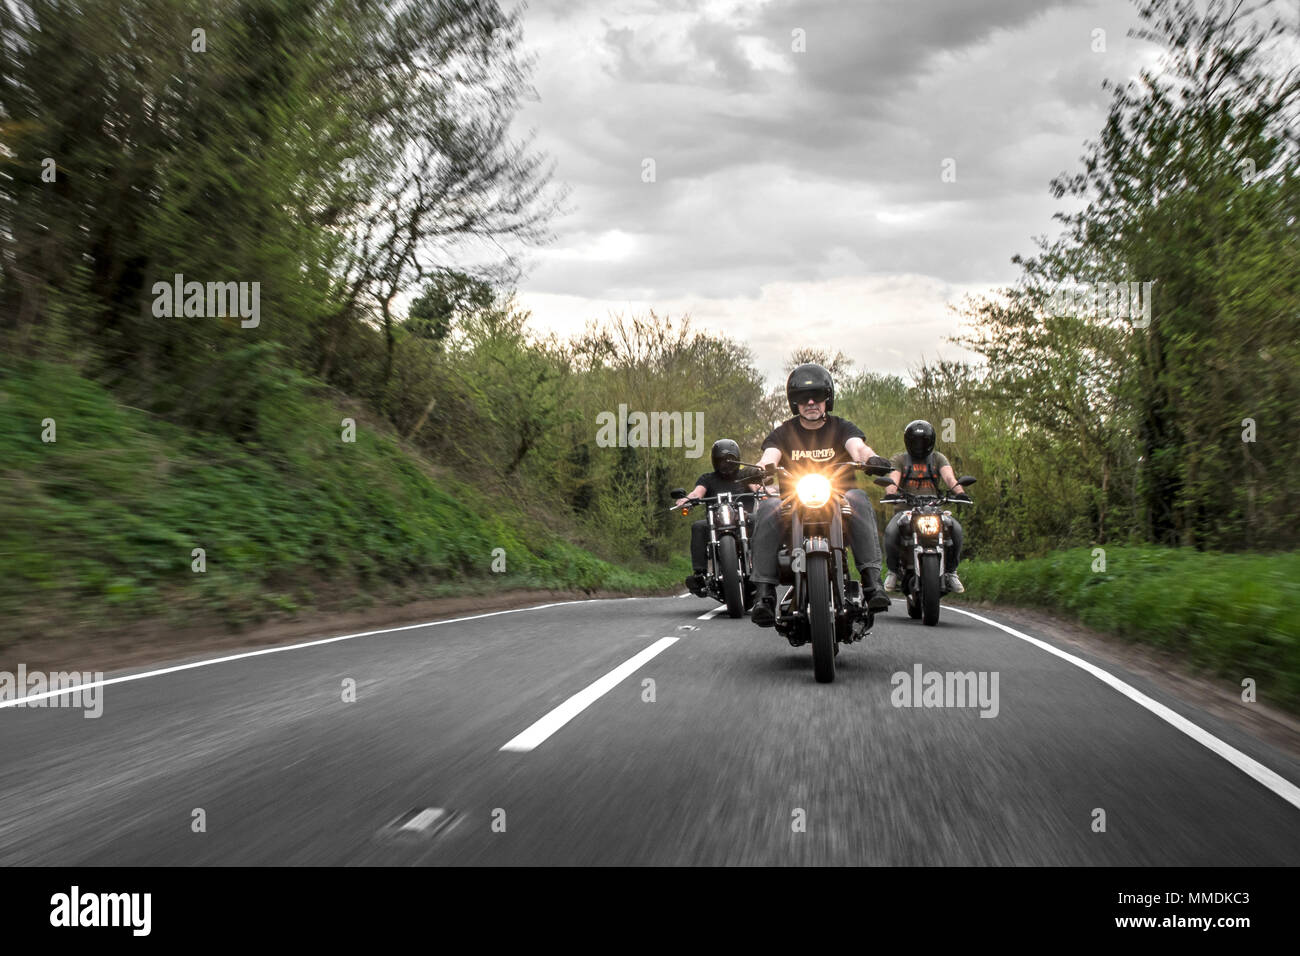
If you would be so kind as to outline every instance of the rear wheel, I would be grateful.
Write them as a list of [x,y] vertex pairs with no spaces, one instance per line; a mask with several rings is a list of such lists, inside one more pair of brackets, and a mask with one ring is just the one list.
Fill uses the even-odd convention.
[[939,554],[926,554],[921,556],[921,579],[920,600],[923,624],[930,626],[937,624],[940,612],[940,591]]
[[723,591],[728,613],[731,618],[739,618],[744,614],[745,604],[739,569],[736,539],[728,535],[723,535],[718,542],[718,553],[723,582]]
[[808,590],[808,619],[813,653],[814,675],[818,683],[831,683],[835,677],[836,638],[833,611],[831,605],[829,556],[822,552],[807,555],[805,565]]

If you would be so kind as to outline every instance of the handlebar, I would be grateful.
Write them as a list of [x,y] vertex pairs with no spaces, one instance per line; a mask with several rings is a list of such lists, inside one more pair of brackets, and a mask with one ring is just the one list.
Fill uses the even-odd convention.
[[973,504],[973,500],[969,497],[957,497],[947,494],[938,496],[924,495],[916,495],[900,491],[892,495],[887,495],[881,499],[881,504],[903,504],[910,508],[928,505],[939,505],[952,503],[963,504]]
[[[687,497],[686,503],[680,506],[674,505],[667,511],[680,511],[684,509],[688,511],[701,504],[713,503],[719,501],[719,495],[696,498]],[[763,493],[748,491],[747,492],[725,493],[730,495],[730,499],[734,500],[748,497],[756,499],[769,496]]]
[[[888,475],[893,469],[892,463],[881,456],[874,456],[866,462],[850,461],[837,462],[829,466],[818,466],[818,468],[834,472],[844,469],[860,470],[875,475]],[[764,476],[795,477],[790,470],[775,464],[770,465],[765,468],[756,464],[740,462],[743,467],[758,468],[763,471]]]

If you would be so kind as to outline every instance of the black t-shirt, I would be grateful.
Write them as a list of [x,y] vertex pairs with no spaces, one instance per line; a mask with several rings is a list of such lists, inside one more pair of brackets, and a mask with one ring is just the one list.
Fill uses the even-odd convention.
[[[762,444],[762,449],[777,448],[783,453],[778,465],[796,474],[814,465],[834,464],[853,460],[845,448],[846,442],[853,437],[865,440],[865,435],[856,425],[838,416],[828,415],[824,425],[817,429],[804,428],[799,417],[787,420],[772,431]],[[855,485],[855,471],[841,468],[831,479],[837,490],[842,491]]]
[[[710,497],[723,493],[739,494],[751,491],[749,487],[750,482],[757,483],[756,479],[742,480],[724,478],[715,471],[711,471],[700,476],[696,482],[697,487],[702,485],[706,489],[705,496]],[[745,473],[743,468],[741,474]]]

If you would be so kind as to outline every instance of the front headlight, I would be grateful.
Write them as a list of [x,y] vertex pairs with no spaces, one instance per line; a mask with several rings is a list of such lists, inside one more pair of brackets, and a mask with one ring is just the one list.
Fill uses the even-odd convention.
[[935,515],[921,515],[916,518],[914,523],[916,532],[919,536],[926,537],[933,537],[938,535],[940,530],[941,520],[939,516]]
[[801,503],[811,508],[819,508],[826,504],[830,497],[831,491],[831,482],[821,474],[812,473],[806,475],[799,480],[796,486],[796,494]]

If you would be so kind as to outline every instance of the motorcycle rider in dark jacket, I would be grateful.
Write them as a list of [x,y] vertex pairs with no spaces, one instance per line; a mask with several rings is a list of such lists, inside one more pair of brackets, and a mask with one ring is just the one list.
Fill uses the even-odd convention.
[[[805,463],[820,465],[851,461],[865,463],[876,454],[866,443],[864,433],[854,424],[830,413],[834,405],[834,383],[830,372],[819,364],[798,365],[789,375],[786,386],[788,404],[795,416],[775,428],[763,443],[764,451],[757,464],[761,466],[777,465],[796,470]],[[878,530],[871,501],[854,483],[854,473],[843,469],[831,482],[845,497],[853,511],[844,528],[861,576],[864,597],[871,611],[881,612],[891,605],[880,579],[881,555]],[[775,586],[779,581],[778,551],[788,534],[788,518],[781,516],[779,499],[769,498],[758,505],[752,539],[753,577],[757,587],[751,619],[757,626],[772,627],[775,622]]]
[[[689,501],[724,493],[762,492],[762,486],[756,482],[757,474],[751,469],[741,470],[739,446],[733,439],[718,439],[711,448],[712,471],[700,475],[693,490],[675,502],[675,507],[681,507]],[[706,518],[693,522],[690,548],[693,574],[685,579],[685,585],[695,596],[706,597],[705,578],[708,560],[709,525]]]

